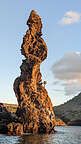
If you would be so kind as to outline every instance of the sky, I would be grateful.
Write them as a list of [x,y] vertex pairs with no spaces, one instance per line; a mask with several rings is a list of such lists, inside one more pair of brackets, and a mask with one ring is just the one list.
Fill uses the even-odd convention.
[[46,88],[54,106],[57,105],[61,104],[71,99],[75,96],[80,92],[81,92],[81,0],[50,0],[52,1],[46,0],[28,0],[22,0],[24,1],[16,0],[1,0],[0,5],[0,102],[13,103],[17,103],[17,100],[15,94],[13,90],[13,85],[15,78],[17,78],[20,74],[20,66],[22,62],[22,59],[24,59],[24,56],[22,56],[20,51],[22,42],[23,41],[23,37],[25,34],[28,27],[26,24],[28,18],[32,9],[36,11],[40,16],[42,20],[43,26],[42,30],[43,36],[42,36],[45,41],[47,45],[48,51],[48,56],[47,58],[41,65],[42,80],[47,82]]

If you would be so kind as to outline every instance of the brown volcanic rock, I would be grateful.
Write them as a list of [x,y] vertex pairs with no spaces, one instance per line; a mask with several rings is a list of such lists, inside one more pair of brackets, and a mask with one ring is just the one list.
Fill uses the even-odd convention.
[[28,27],[29,25],[29,30],[27,30],[26,34],[23,39],[23,43],[21,47],[21,52],[28,60],[28,56],[29,54],[31,58],[32,55],[33,59],[36,58],[37,61],[38,59],[38,62],[42,62],[45,58],[46,60],[47,54],[47,47],[44,41],[41,37],[42,33],[41,34],[42,25],[41,18],[36,13],[34,10],[32,10],[28,20],[27,23]]
[[23,135],[23,125],[19,123],[15,123],[13,122],[9,124],[8,125],[8,135]]
[[40,38],[38,34],[33,35],[35,34],[29,29],[26,33],[26,34],[23,39],[23,43],[21,47],[21,53],[27,58],[30,53],[30,56],[34,56],[33,57],[34,60],[35,56],[37,61],[37,57],[39,62],[40,62],[44,60],[47,56],[47,47],[44,41],[41,37]]
[[62,119],[57,118],[56,119],[55,126],[66,126],[68,125],[61,120]]
[[5,104],[0,103],[0,125],[3,124],[3,125],[6,124],[6,125],[11,122],[12,122],[12,118],[13,119],[11,114],[6,108],[4,105]]
[[41,36],[42,23],[41,20],[40,16],[36,14],[36,13],[33,9],[30,14],[29,19],[28,18],[27,24],[29,27],[30,30],[32,30],[30,31],[34,33],[34,35],[38,35]]
[[8,124],[14,122],[16,123],[17,121],[17,123],[20,122],[19,119],[17,119],[16,115],[11,113],[12,112],[7,111],[9,110],[7,109],[5,104],[0,103],[0,134],[7,134],[8,132]]
[[[16,113],[19,119],[20,119],[23,126],[23,132],[28,133],[49,133],[54,132],[55,120],[54,111],[53,113],[52,105],[51,101],[45,88],[42,84],[42,76],[40,72],[40,65],[45,58],[46,60],[47,54],[47,47],[44,41],[41,37],[42,34],[41,33],[42,23],[40,18],[36,13],[33,9],[32,11],[27,22],[28,26],[29,26],[29,30],[27,30],[26,34],[23,39],[23,43],[21,47],[21,52],[25,57],[27,59],[23,60],[21,67],[20,65],[21,73],[20,77],[16,78],[15,82],[14,83],[14,89],[18,102],[18,107]],[[12,134],[14,134],[14,125],[16,125],[12,123],[11,126],[13,129]],[[15,128],[16,130],[17,128],[17,124]],[[21,128],[22,130],[22,126],[20,126]]]

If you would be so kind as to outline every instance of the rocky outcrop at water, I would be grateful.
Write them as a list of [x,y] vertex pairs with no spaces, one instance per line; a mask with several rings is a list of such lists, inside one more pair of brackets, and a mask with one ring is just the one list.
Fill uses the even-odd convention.
[[56,117],[55,120],[56,118],[55,125],[56,126],[67,126],[67,125],[64,121],[63,123],[63,119],[62,121],[61,119]]
[[53,132],[54,134],[55,118],[54,113],[52,108],[52,104],[47,92],[47,91],[43,85],[41,72],[40,71],[40,64],[46,59],[47,55],[47,47],[42,37],[41,38],[42,32],[41,33],[42,25],[41,18],[36,13],[34,10],[32,10],[28,19],[27,24],[29,28],[29,30],[27,30],[26,34],[23,39],[23,43],[21,47],[21,52],[25,57],[20,67],[21,71],[21,75],[17,78],[16,79],[14,83],[14,89],[18,102],[18,107],[16,113],[16,115],[21,122],[20,124],[14,123],[10,123],[8,126],[9,135],[11,133],[12,135],[16,134],[29,133],[49,133]]
[[16,115],[7,110],[6,106],[5,105],[5,104],[0,103],[0,133],[4,134],[8,133],[8,124],[14,122],[21,122],[17,119]]
[[7,133],[8,130],[7,125],[10,121],[11,123],[11,117],[10,112],[8,112],[6,108],[5,108],[3,104],[0,103],[0,133],[3,133],[1,134],[6,133]]

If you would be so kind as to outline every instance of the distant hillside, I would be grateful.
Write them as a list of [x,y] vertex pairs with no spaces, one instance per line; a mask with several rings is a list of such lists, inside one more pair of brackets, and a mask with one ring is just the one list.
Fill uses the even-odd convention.
[[64,104],[54,107],[54,111],[56,116],[63,120],[63,121],[69,125],[80,125],[81,127],[81,93],[77,96],[75,96],[75,97]]

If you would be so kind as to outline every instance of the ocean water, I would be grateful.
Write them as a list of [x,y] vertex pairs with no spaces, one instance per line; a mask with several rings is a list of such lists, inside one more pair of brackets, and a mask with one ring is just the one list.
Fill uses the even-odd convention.
[[81,144],[81,127],[77,126],[69,126],[67,127],[55,127],[55,130],[58,131],[54,134],[49,134],[51,135],[46,134],[36,135],[32,135],[16,136],[10,136],[0,135],[0,144]]

